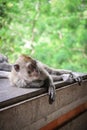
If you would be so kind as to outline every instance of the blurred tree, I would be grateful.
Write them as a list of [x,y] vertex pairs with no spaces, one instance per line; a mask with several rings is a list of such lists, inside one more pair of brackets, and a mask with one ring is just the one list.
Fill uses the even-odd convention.
[[8,0],[1,0],[0,3],[0,52],[5,54],[5,55],[9,56],[11,62],[15,62],[14,61],[20,53],[25,53],[34,57],[49,65],[57,68],[70,69],[74,71],[78,71],[85,72],[87,71],[87,22],[87,0],[64,0],[60,1],[56,0],[33,0],[35,1],[29,0],[14,0],[16,1]]

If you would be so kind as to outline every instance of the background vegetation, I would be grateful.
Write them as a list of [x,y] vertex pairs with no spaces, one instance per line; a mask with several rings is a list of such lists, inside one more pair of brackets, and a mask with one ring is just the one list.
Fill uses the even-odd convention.
[[87,0],[0,0],[0,53],[2,53],[8,56],[10,60],[10,62],[14,62],[20,53],[24,53],[32,56],[39,60],[49,65],[57,68],[70,69],[74,71],[87,72]]

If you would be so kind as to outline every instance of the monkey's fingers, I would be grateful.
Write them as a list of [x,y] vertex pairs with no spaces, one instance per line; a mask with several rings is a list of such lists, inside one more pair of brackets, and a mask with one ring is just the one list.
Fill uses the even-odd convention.
[[70,75],[73,80],[77,82],[78,82],[79,85],[81,85],[82,81],[82,77],[77,74],[73,73]]
[[49,87],[49,93],[48,91],[49,95],[49,104],[52,104],[55,100],[55,91],[54,87]]
[[51,96],[51,93],[49,96],[49,104],[52,104],[55,100],[55,98]]
[[78,83],[80,86],[82,82],[82,78],[79,76],[74,79],[77,83],[78,81]]

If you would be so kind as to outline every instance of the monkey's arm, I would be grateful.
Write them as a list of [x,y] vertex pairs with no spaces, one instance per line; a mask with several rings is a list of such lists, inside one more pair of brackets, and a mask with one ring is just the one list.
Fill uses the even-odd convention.
[[[50,75],[52,75],[59,76],[59,80],[60,79],[63,79],[63,81],[69,81],[70,82],[74,80],[74,81],[78,82],[79,85],[81,85],[82,80],[81,76],[78,75],[78,76],[73,72],[69,70],[56,69],[49,67],[46,65],[42,63],[43,67],[47,70]],[[55,77],[53,77],[54,81],[55,79]],[[57,80],[58,78],[57,76],[56,78]],[[68,74],[68,75],[67,76],[67,74]]]
[[44,87],[45,85],[48,89],[49,99],[49,103],[52,104],[54,102],[55,98],[55,85],[54,85],[52,77],[42,65],[42,64],[38,62],[37,65],[39,69],[43,79],[44,79],[45,84]]
[[63,79],[62,75],[57,75],[59,76],[55,75],[51,75],[51,76],[53,80],[53,82],[59,81],[63,81]]

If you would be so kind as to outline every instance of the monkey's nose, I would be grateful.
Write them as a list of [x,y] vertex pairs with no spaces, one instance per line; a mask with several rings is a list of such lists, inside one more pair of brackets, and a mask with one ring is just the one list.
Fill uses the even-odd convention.
[[40,74],[40,70],[37,68],[36,67],[36,71],[39,75]]

